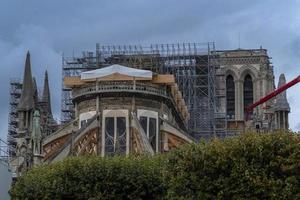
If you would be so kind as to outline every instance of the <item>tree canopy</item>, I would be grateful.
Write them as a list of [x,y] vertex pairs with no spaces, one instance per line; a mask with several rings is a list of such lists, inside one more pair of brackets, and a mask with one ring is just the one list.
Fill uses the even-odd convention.
[[234,137],[227,138],[223,140],[215,139],[209,142],[202,141],[198,144],[191,144],[165,154],[152,157],[136,157],[132,156],[126,157],[71,157],[57,163],[35,167],[17,180],[10,191],[12,199],[300,199],[300,136],[290,132],[278,132],[267,134],[249,133]]

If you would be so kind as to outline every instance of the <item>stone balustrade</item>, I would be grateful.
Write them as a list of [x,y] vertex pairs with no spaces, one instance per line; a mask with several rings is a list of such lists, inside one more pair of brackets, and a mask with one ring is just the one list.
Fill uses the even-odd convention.
[[94,83],[82,88],[73,89],[72,93],[72,97],[75,98],[85,95],[89,94],[98,93],[108,93],[127,92],[132,92],[148,94],[152,95],[156,95],[166,97],[168,97],[167,92],[165,86],[161,86],[150,84],[142,83],[124,82],[107,82],[105,83],[99,83],[98,87],[95,83]]

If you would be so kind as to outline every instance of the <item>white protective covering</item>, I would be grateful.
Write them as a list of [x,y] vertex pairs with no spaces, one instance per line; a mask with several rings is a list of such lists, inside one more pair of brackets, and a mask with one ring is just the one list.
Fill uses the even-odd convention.
[[92,79],[102,78],[116,73],[133,77],[143,78],[148,79],[152,79],[152,71],[148,70],[144,70],[127,67],[121,65],[116,64],[103,68],[90,71],[82,72],[81,75],[81,80]]

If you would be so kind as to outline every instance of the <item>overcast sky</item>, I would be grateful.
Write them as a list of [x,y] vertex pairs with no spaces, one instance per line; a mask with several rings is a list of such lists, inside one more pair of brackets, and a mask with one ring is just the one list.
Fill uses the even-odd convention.
[[[235,49],[239,47],[239,34],[240,36],[240,48],[259,48],[262,44],[272,58],[276,77],[276,85],[280,73],[285,73],[288,81],[300,74],[300,1],[294,1],[256,0],[249,1],[233,0],[182,1],[158,0],[109,0],[105,1],[95,0],[53,0],[49,1],[27,0],[0,0],[0,66],[2,71],[0,75],[1,84],[0,115],[1,121],[0,125],[2,138],[6,138],[8,113],[9,87],[9,78],[22,77],[26,51],[30,49],[33,75],[37,78],[38,85],[41,89],[45,69],[49,70],[49,78],[52,95],[52,106],[56,118],[60,117],[61,59],[62,52],[66,55],[79,54],[84,50],[94,50],[97,42],[104,44],[140,44],[190,42],[206,42],[211,41],[215,42],[217,49]],[[291,106],[290,125],[293,130],[300,130],[300,84],[287,91],[287,95]]]

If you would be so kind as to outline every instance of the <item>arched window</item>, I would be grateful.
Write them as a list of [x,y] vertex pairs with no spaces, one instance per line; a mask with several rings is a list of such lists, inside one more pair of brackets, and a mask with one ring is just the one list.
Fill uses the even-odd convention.
[[227,118],[230,119],[234,119],[235,117],[235,85],[234,80],[231,74],[226,77],[226,106]]
[[253,83],[252,78],[249,74],[245,76],[244,83],[244,108],[245,108],[253,103]]
[[147,136],[152,147],[154,151],[158,152],[158,113],[154,111],[145,110],[141,109],[138,109],[138,116],[141,125],[144,130],[144,131]]
[[103,110],[103,116],[102,125],[103,123],[102,132],[102,156],[107,155],[112,155],[110,156],[117,155],[125,154],[129,153],[129,140],[128,133],[129,135],[128,124],[128,112],[127,110],[123,110],[119,109],[121,110]]
[[108,155],[121,154],[125,154],[126,152],[126,118],[124,117],[106,117],[105,120],[105,154]]

